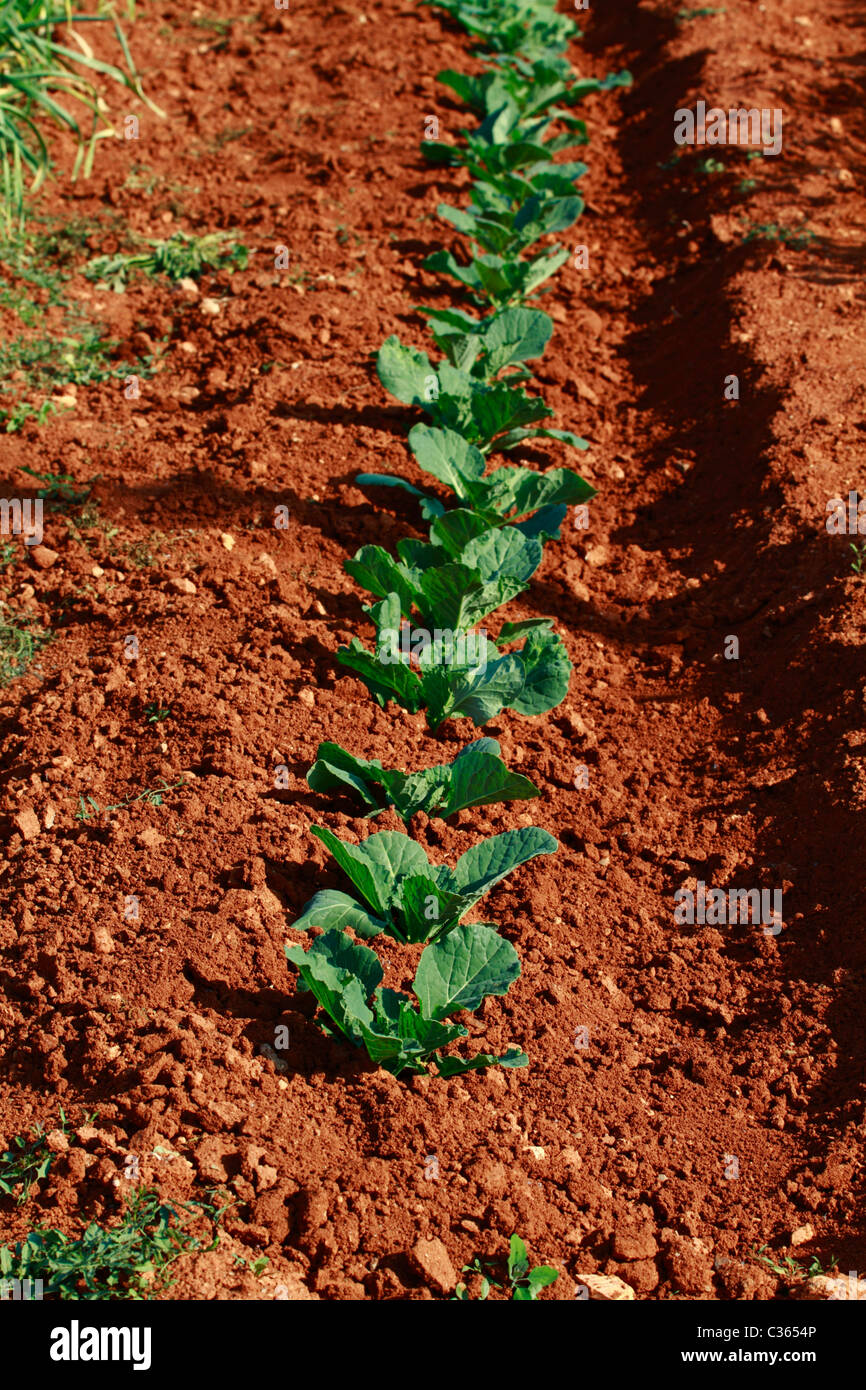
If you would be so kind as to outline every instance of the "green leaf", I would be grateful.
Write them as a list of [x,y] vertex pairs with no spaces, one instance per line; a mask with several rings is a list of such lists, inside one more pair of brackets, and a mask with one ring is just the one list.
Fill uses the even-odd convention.
[[398,659],[387,662],[366,650],[357,638],[353,638],[351,646],[339,648],[336,654],[337,661],[355,672],[362,679],[381,706],[385,706],[388,699],[392,699],[414,714],[425,703],[421,679],[415,671]]
[[526,246],[544,236],[568,229],[580,216],[584,207],[583,199],[576,194],[569,197],[552,199],[539,196],[529,199],[519,210],[514,219],[514,231],[523,233],[522,244]]
[[464,564],[448,563],[423,572],[420,577],[418,606],[426,629],[464,633],[479,623],[490,613],[524,590],[529,580],[505,574],[486,584],[479,578],[477,570]]
[[438,429],[419,424],[410,431],[408,439],[410,448],[421,468],[436,477],[454,491],[462,501],[471,500],[476,482],[482,478],[485,468],[484,455],[460,434],[448,429]]
[[340,787],[345,787],[354,792],[370,808],[377,808],[379,803],[368,788],[381,782],[382,765],[378,760],[368,761],[354,756],[338,744],[331,742],[321,742],[318,748],[315,762],[308,772],[306,780],[311,791],[324,792]]
[[493,886],[519,866],[539,855],[553,853],[558,849],[558,843],[554,837],[540,827],[522,827],[504,832],[474,845],[458,859],[454,873],[458,890],[475,900],[486,894]]
[[584,503],[596,495],[596,490],[575,472],[568,469],[551,469],[543,473],[537,473],[527,469],[518,469],[519,476],[514,479],[513,496],[516,515],[521,516],[547,506],[564,504],[568,505]]
[[524,1278],[529,1268],[528,1254],[524,1243],[518,1235],[513,1234],[510,1239],[510,1250],[508,1262],[508,1270],[509,1278],[513,1281]]
[[374,1017],[371,1022],[362,1024],[359,1031],[370,1057],[393,1074],[398,1074],[408,1067],[416,1071],[424,1071],[423,1059],[457,1037],[465,1036],[466,1030],[457,1025],[447,1025],[421,1016],[407,997],[389,989],[380,989],[374,1001]]
[[572,666],[560,637],[555,633],[537,629],[529,633],[520,654],[525,672],[525,681],[522,691],[512,703],[512,708],[518,713],[530,716],[543,713],[559,705],[567,696]]
[[466,673],[444,667],[435,668],[424,674],[424,693],[427,704],[428,725],[435,730],[447,717],[468,717],[477,725],[483,725],[519,696],[524,684],[525,674],[520,657],[509,655]]
[[426,354],[416,349],[403,345],[395,335],[391,335],[380,348],[377,357],[377,372],[382,385],[399,400],[406,404],[423,405],[427,403],[431,377],[436,382],[436,374]]
[[359,935],[370,938],[386,930],[387,923],[374,915],[348,895],[339,891],[326,889],[318,891],[305,906],[301,914],[292,925],[295,930],[306,930],[312,927],[331,929],[350,927]]
[[560,528],[568,509],[564,506],[544,507],[528,519],[518,523],[515,528],[530,539],[538,539],[543,543],[549,540],[558,540],[560,536]]
[[284,949],[287,959],[297,967],[304,983],[341,1032],[356,1043],[361,1041],[363,1027],[373,1023],[373,1014],[365,1001],[381,982],[383,972],[377,956],[368,948],[352,942],[342,931],[331,930],[317,938],[306,953],[301,946],[286,945]]
[[509,308],[494,318],[484,333],[484,360],[488,376],[494,376],[508,366],[536,359],[542,356],[552,335],[554,322],[541,311],[524,307]]
[[445,818],[462,809],[515,799],[529,799],[541,795],[528,778],[508,770],[498,754],[498,744],[494,744],[496,753],[480,748],[481,744],[495,742],[492,740],[480,740],[461,751],[451,766],[451,776],[447,788],[447,798],[438,813]]
[[434,1060],[440,1075],[444,1078],[460,1075],[466,1072],[495,1065],[499,1065],[509,1068],[521,1068],[527,1066],[529,1059],[523,1051],[516,1047],[511,1047],[503,1055],[481,1053],[471,1058],[435,1055]]
[[479,924],[463,924],[457,926],[433,944],[426,947],[420,959],[413,986],[424,1014],[439,1020],[462,1009],[475,1011],[486,996],[504,995],[520,973],[520,962],[514,947],[491,927]]
[[493,581],[497,576],[512,578],[524,585],[528,584],[531,577],[542,561],[544,551],[541,542],[527,538],[513,528],[508,527],[495,530],[489,530],[467,542],[461,556],[462,564],[478,570],[485,581]]
[[[488,533],[490,529],[488,522],[471,509],[455,508],[434,521],[430,528],[431,539],[434,543],[433,550],[439,549],[438,564],[442,562],[441,550],[445,550],[449,557],[462,560],[466,564],[473,564],[473,560],[465,556],[463,552],[470,542]],[[492,572],[488,566],[484,571],[482,577],[486,579],[491,577]]]
[[438,883],[434,878],[419,874],[409,876],[403,879],[400,886],[399,903],[405,925],[406,940],[415,943],[425,941],[434,936],[448,934],[471,905],[462,894],[449,891]]
[[408,874],[430,872],[429,862],[423,849],[417,842],[401,832],[381,831],[370,835],[358,846],[342,841],[327,828],[314,826],[310,832],[323,842],[348,877],[378,915],[385,915],[396,898],[400,878]]
[[411,575],[405,565],[395,561],[391,555],[381,547],[369,544],[358,550],[352,559],[344,560],[344,569],[365,589],[378,597],[385,597],[392,592],[398,593],[402,615],[408,617],[416,597],[416,592]]
[[552,631],[552,620],[545,618],[523,620],[516,623],[507,622],[502,625],[499,636],[495,639],[497,646],[503,646],[534,630],[540,630],[548,632]]
[[446,817],[464,808],[513,799],[526,799],[538,796],[538,791],[526,777],[509,771],[501,759],[499,744],[492,738],[482,738],[466,746],[450,764],[436,766],[413,773],[385,770],[378,760],[366,761],[356,757],[335,743],[319,744],[316,761],[306,778],[312,790],[324,792],[343,787],[354,792],[366,806],[377,810],[390,803],[405,822],[420,810]]

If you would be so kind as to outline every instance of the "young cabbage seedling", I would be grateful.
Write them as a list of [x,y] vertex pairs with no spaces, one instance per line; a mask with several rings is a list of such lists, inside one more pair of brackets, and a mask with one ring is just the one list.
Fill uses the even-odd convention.
[[[551,469],[543,473],[519,466],[507,466],[495,469],[485,475],[486,462],[483,453],[457,432],[418,424],[409,432],[409,445],[420,468],[435,477],[456,495],[460,512],[468,512],[487,527],[512,526],[528,537],[541,540],[558,539],[560,526],[569,505],[587,503],[597,491],[575,472],[567,469]],[[398,475],[360,474],[357,483],[392,486],[404,489],[420,498],[423,514],[436,520],[449,514],[438,500],[420,491]],[[397,546],[402,558],[411,564],[417,542],[403,542]]]
[[358,936],[370,938],[383,932],[400,941],[417,943],[445,938],[493,887],[521,865],[541,854],[554,853],[559,846],[555,838],[539,826],[513,829],[481,841],[462,854],[453,870],[444,865],[431,865],[422,846],[408,835],[393,831],[376,832],[357,845],[341,840],[325,827],[312,827],[312,833],[324,843],[363,901],[338,890],[321,890],[308,902],[294,925],[295,929],[351,927]]
[[[425,709],[429,727],[434,731],[448,718],[468,717],[480,727],[507,707],[527,716],[543,713],[561,703],[567,692],[572,667],[562,642],[546,618],[504,624],[494,644],[482,632],[435,628],[414,633],[401,627],[401,600],[395,591],[378,603],[365,607],[378,633],[375,652],[371,652],[356,638],[336,652],[338,662],[356,673],[383,709],[391,698],[412,713]],[[524,637],[522,649],[502,655],[498,649]]]
[[558,14],[551,0],[422,0],[438,8],[443,9],[472,34],[483,40],[485,47],[498,54],[511,55],[518,53],[530,61],[549,60],[566,49],[570,41],[581,34],[579,28],[569,16]]
[[306,951],[300,946],[285,945],[286,958],[299,969],[302,988],[311,991],[331,1022],[322,1026],[325,1033],[337,1032],[357,1046],[364,1046],[372,1060],[393,1074],[426,1072],[429,1060],[435,1064],[440,1075],[447,1077],[492,1065],[523,1067],[529,1060],[519,1048],[513,1047],[500,1056],[484,1053],[468,1058],[442,1055],[441,1049],[469,1032],[464,1026],[443,1021],[461,1010],[475,1011],[489,995],[504,995],[521,970],[515,949],[489,926],[466,923],[422,953],[413,984],[417,1005],[405,994],[381,987],[383,971],[375,952],[352,940],[339,930],[327,930]]
[[500,756],[500,744],[492,738],[481,738],[464,747],[451,764],[434,766],[414,773],[386,770],[378,760],[368,761],[353,755],[336,743],[324,742],[319,745],[316,761],[306,777],[311,790],[322,792],[342,788],[350,790],[369,808],[368,817],[377,815],[388,806],[392,806],[406,825],[419,811],[445,819],[462,809],[505,801],[538,797],[540,793],[528,778],[508,770]]
[[508,451],[528,438],[552,438],[582,449],[589,448],[588,443],[572,433],[538,426],[536,421],[552,416],[554,412],[539,397],[530,397],[521,387],[511,385],[508,378],[486,382],[444,360],[435,370],[425,352],[403,345],[395,335],[390,335],[377,355],[377,369],[380,380],[387,390],[403,403],[420,407],[428,413],[436,426],[455,432],[486,455],[492,450]]
[[[452,90],[460,99],[483,119],[495,115],[510,106],[516,109],[521,123],[525,123],[530,117],[544,115],[548,120],[559,119],[561,112],[557,106],[572,107],[589,95],[601,91],[631,86],[631,75],[625,70],[602,79],[580,79],[567,58],[559,57],[529,61],[515,54],[508,62],[496,64],[480,74],[472,76],[448,70],[437,73],[437,81]],[[438,142],[425,142],[425,148]]]

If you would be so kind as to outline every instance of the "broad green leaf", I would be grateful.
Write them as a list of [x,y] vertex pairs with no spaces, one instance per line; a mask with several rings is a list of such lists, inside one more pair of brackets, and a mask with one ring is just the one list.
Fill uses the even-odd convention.
[[516,623],[507,622],[503,624],[499,636],[495,639],[497,646],[502,646],[514,641],[534,630],[540,630],[548,632],[552,632],[552,620],[547,618],[526,619]]
[[474,845],[458,859],[454,872],[458,890],[477,900],[515,869],[538,855],[553,853],[558,849],[558,843],[554,837],[540,827],[522,827],[507,831]]
[[374,999],[374,1019],[361,1027],[360,1033],[371,1059],[396,1075],[408,1067],[414,1070],[423,1070],[422,1061],[440,1047],[467,1033],[458,1025],[449,1025],[421,1016],[407,997],[392,990],[382,988]]
[[367,806],[375,808],[379,804],[369,790],[369,785],[381,782],[382,765],[378,760],[368,761],[356,757],[336,743],[323,741],[318,748],[315,762],[307,774],[307,782],[312,791],[324,792],[339,787],[347,787],[358,795]]
[[543,559],[543,545],[538,541],[529,539],[510,527],[493,530],[487,530],[467,543],[461,555],[462,564],[478,570],[484,580],[492,582],[498,575],[515,579],[526,585]]
[[[500,758],[500,745],[493,738],[481,738],[463,748],[451,764],[439,765],[412,773],[384,769],[378,760],[367,761],[356,757],[336,743],[319,744],[316,761],[306,777],[311,789],[323,792],[342,787],[352,791],[369,807],[379,811],[388,802],[406,822],[419,810],[445,817],[467,807],[514,799],[527,799],[540,794],[527,777],[509,771]],[[365,910],[355,905],[359,913]],[[342,900],[346,895],[336,894]]]
[[[442,562],[442,552],[443,548],[452,559],[460,559],[466,564],[474,567],[474,558],[467,558],[463,552],[470,542],[488,533],[490,529],[488,523],[475,512],[467,509],[457,508],[447,512],[430,526],[430,538],[440,550],[438,564]],[[478,566],[482,571],[482,578],[489,579],[492,573],[489,567]]]
[[350,940],[342,931],[332,930],[317,938],[306,953],[301,946],[285,945],[285,956],[298,969],[305,984],[339,1029],[354,1042],[360,1041],[361,1029],[373,1022],[373,1014],[366,1001],[380,983],[383,975],[382,968],[374,952]]
[[403,345],[395,335],[391,335],[380,348],[377,357],[377,372],[382,385],[399,400],[406,404],[424,405],[428,399],[428,392],[431,378],[436,381],[436,374],[426,354],[416,349]]
[[522,1279],[526,1274],[529,1268],[529,1260],[525,1244],[517,1234],[512,1234],[510,1241],[510,1249],[508,1263],[508,1270],[509,1278],[513,1280]]
[[466,565],[450,562],[423,572],[420,576],[418,607],[427,630],[432,632],[436,630],[465,633],[489,614],[526,588],[529,581],[506,574],[486,584],[479,578],[477,570]]
[[421,679],[417,673],[399,660],[384,662],[364,648],[357,638],[353,638],[351,647],[340,647],[336,654],[337,661],[355,672],[365,683],[380,705],[384,707],[389,699],[393,699],[412,713],[416,712],[423,706],[424,697]]
[[[452,765],[451,777],[447,787],[447,799],[438,813],[444,818],[462,809],[516,799],[531,799],[541,794],[528,778],[510,771],[498,756],[475,745],[471,745],[459,754]],[[479,739],[478,743],[494,741]]]
[[537,196],[527,201],[516,214],[514,221],[514,230],[524,234],[522,244],[527,245],[543,236],[567,229],[580,217],[584,207],[583,199],[575,194],[570,197],[554,199],[547,199],[541,196]]
[[476,428],[482,451],[500,434],[506,430],[552,416],[553,412],[541,398],[528,396],[521,388],[509,386],[506,381],[492,383],[489,387],[479,386],[473,393],[471,400],[472,419]]
[[563,504],[567,505],[585,503],[596,495],[596,489],[570,469],[551,469],[543,473],[537,473],[527,469],[521,469],[519,477],[515,479],[514,494],[514,506],[519,517],[543,507]]
[[558,540],[560,536],[560,527],[567,514],[567,507],[563,505],[542,508],[527,519],[517,523],[515,528],[530,539],[538,539],[543,543],[549,540]]
[[336,890],[320,890],[305,906],[301,914],[292,925],[295,930],[306,930],[312,927],[327,929],[340,929],[350,926],[358,935],[369,938],[379,934],[387,928],[387,924],[348,895]]
[[486,367],[490,376],[494,376],[509,365],[535,359],[542,356],[553,332],[553,321],[541,311],[528,308],[511,308],[497,316],[485,332],[483,341]]
[[475,1011],[486,996],[506,994],[510,986],[520,973],[520,962],[514,947],[490,927],[477,924],[462,924],[455,927],[432,945],[427,946],[422,954],[413,984],[414,991],[426,1016],[441,1019],[461,1010]]
[[397,551],[400,558],[410,569],[422,570],[442,564],[443,551],[441,546],[413,538],[401,538],[397,543]]
[[518,696],[523,687],[525,676],[523,665],[519,657],[515,655],[488,662],[465,675],[441,666],[424,674],[424,693],[427,704],[427,718],[429,726],[434,730],[448,717],[468,717],[477,725],[482,725],[495,716]]
[[400,884],[399,903],[406,929],[406,941],[421,942],[449,932],[471,905],[462,895],[445,890],[433,878],[418,874],[405,877]]
[[400,878],[408,874],[429,873],[430,867],[426,854],[418,843],[403,833],[391,831],[375,832],[358,845],[343,842],[326,827],[311,827],[311,833],[323,842],[343,870],[378,915],[385,915],[396,897]]
[[470,500],[475,483],[483,477],[486,462],[480,451],[459,434],[450,430],[437,429],[424,425],[417,425],[410,431],[408,439],[409,446],[421,468],[436,477],[454,491],[461,500]]
[[344,561],[344,569],[365,589],[378,597],[386,597],[391,591],[399,595],[401,611],[404,616],[409,616],[416,594],[411,575],[406,568],[381,547],[372,545],[360,548],[352,558]]
[[572,666],[560,637],[555,633],[537,629],[530,632],[520,653],[525,672],[525,681],[521,693],[512,703],[512,708],[518,713],[531,716],[546,712],[560,704],[567,696]]

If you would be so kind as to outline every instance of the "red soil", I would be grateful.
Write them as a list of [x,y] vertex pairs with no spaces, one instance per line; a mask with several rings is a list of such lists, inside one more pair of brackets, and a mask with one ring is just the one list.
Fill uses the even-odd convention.
[[[440,1238],[456,1271],[476,1254],[499,1255],[513,1229],[562,1275],[546,1297],[571,1298],[580,1273],[617,1272],[644,1298],[775,1298],[788,1291],[750,1255],[757,1246],[863,1270],[863,1042],[864,580],[851,572],[847,538],[826,535],[825,501],[866,483],[862,460],[864,359],[862,26],[853,6],[834,0],[798,23],[779,0],[678,24],[676,4],[613,2],[588,17],[573,60],[587,74],[630,67],[633,90],[588,101],[588,212],[571,235],[590,248],[590,272],[565,267],[545,303],[557,330],[538,375],[557,420],[593,442],[577,466],[599,489],[588,533],[567,529],[507,618],[554,615],[575,666],[568,700],[544,719],[504,715],[487,727],[543,797],[415,826],[430,855],[451,861],[480,836],[532,821],[559,836],[560,853],[525,866],[484,904],[523,958],[522,979],[466,1021],[485,1047],[525,1046],[529,1069],[403,1082],[321,1034],[282,954],[293,917],[317,888],[340,882],[309,824],[367,834],[354,805],[310,794],[303,779],[322,738],[409,769],[448,760],[475,734],[463,722],[431,737],[422,717],[381,709],[332,659],[338,644],[369,632],[342,560],[359,546],[422,530],[411,500],[354,487],[356,471],[413,471],[404,441],[411,414],[384,398],[369,357],[390,332],[424,343],[416,305],[443,291],[420,267],[425,252],[453,242],[434,207],[462,196],[463,176],[428,170],[417,152],[425,114],[438,112],[446,139],[469,121],[433,80],[438,69],[468,65],[466,37],[427,9],[385,0],[257,17],[223,2],[227,38],[191,26],[186,7],[165,2],[158,33],[138,24],[131,37],[165,121],[145,115],[134,157],[156,176],[148,194],[129,187],[130,144],[104,142],[91,182],[57,187],[44,205],[64,216],[115,217],[144,235],[231,228],[255,251],[248,269],[203,278],[221,313],[150,280],[115,296],[72,282],[129,356],[167,338],[163,369],[129,402],[116,381],[79,389],[75,413],[3,438],[3,495],[23,495],[23,464],[91,479],[103,526],[72,534],[61,513],[45,523],[56,564],[5,571],[11,595],[57,633],[34,673],[2,691],[2,983],[3,1140],[66,1113],[99,1116],[24,1206],[0,1202],[0,1244],[43,1222],[71,1233],[120,1213],[127,1153],[168,1201],[227,1184],[236,1200],[218,1251],[179,1262],[173,1298],[233,1297],[428,1298],[439,1292],[408,1255],[420,1235]],[[703,151],[671,169],[673,110],[697,100],[785,108],[784,155],[750,164],[741,150]],[[675,925],[673,892],[694,882],[784,889],[784,931]],[[162,779],[185,784],[164,799],[76,820],[80,794],[114,805]],[[741,219],[815,231],[807,247],[743,238]],[[281,1024],[291,1033],[279,1070],[261,1051]],[[236,1266],[235,1253],[271,1260],[260,1279]],[[290,247],[291,271],[272,271],[275,245]],[[171,706],[164,724],[146,724],[145,704]],[[810,1222],[815,1238],[791,1251],[790,1232]],[[725,162],[725,174],[697,172],[706,152]],[[727,374],[740,376],[740,401],[722,400]],[[289,765],[290,790],[274,792],[273,768]],[[291,510],[288,533],[270,525],[277,504]],[[574,790],[575,765],[589,766],[590,790]],[[572,464],[555,444],[532,459]],[[124,660],[125,635],[138,635],[140,659]],[[124,919],[126,896],[139,897],[140,921]]]

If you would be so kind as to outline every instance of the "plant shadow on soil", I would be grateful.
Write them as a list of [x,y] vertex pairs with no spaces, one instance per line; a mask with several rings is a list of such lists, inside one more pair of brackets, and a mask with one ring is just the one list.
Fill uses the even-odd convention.
[[[764,457],[773,442],[771,422],[785,407],[785,394],[760,384],[758,364],[727,336],[736,311],[730,281],[763,253],[751,246],[702,248],[701,258],[687,266],[670,217],[671,195],[656,167],[671,153],[672,130],[658,115],[688,103],[687,92],[708,90],[702,79],[703,56],[658,61],[676,30],[670,17],[614,0],[582,42],[589,51],[606,56],[624,31],[630,33],[628,59],[636,84],[622,99],[629,118],[620,132],[620,154],[633,196],[640,206],[645,243],[670,272],[640,303],[625,353],[643,400],[669,427],[644,460],[652,470],[680,451],[697,459],[687,485],[641,508],[616,538],[641,545],[649,533],[662,536],[687,574],[703,577],[699,605],[709,614],[730,613],[730,619],[714,619],[715,634],[692,630],[697,642],[690,689],[678,692],[682,700],[719,702],[719,680],[709,661],[732,629],[757,654],[740,658],[728,682],[739,698],[726,719],[728,735],[741,737],[745,721],[765,711],[770,732],[790,729],[786,750],[798,771],[781,785],[752,788],[734,803],[758,823],[755,860],[773,866],[783,857],[797,863],[796,899],[801,928],[785,933],[778,944],[782,990],[800,980],[810,987],[833,986],[837,998],[825,1018],[838,1044],[838,1063],[810,1093],[803,1143],[816,1162],[825,1161],[832,1137],[821,1123],[829,1110],[839,1116],[861,1095],[862,985],[866,948],[861,928],[866,902],[862,865],[862,818],[838,794],[839,750],[857,718],[852,695],[863,673],[862,656],[854,646],[827,648],[826,628],[839,630],[845,594],[837,556],[818,517],[815,531],[772,546],[772,559],[755,564],[759,549],[766,558],[778,518]],[[803,252],[794,273],[815,283],[862,277],[863,249],[822,239]],[[836,81],[828,70],[814,78],[813,110],[845,115],[846,129],[862,127],[864,79]],[[629,640],[652,640],[687,623],[679,599],[650,601],[647,623],[629,626]],[[687,200],[690,222],[704,228],[720,207],[718,185],[707,183]],[[714,402],[700,401],[689,363],[719,363]],[[788,157],[779,186],[797,199],[799,185],[814,165]],[[737,406],[722,404],[721,380],[729,371],[738,374],[745,390]],[[795,618],[774,616],[774,631],[766,627],[766,610],[779,593],[795,607]],[[831,713],[805,737],[795,723],[806,709]],[[780,1015],[763,1003],[747,1009],[770,1032]],[[582,608],[570,620],[606,631],[604,619]],[[749,760],[760,765],[772,743],[753,747]],[[725,750],[733,766],[743,755],[732,741]],[[737,527],[736,512],[755,519],[751,528]],[[825,150],[828,138],[816,133],[810,149]],[[725,558],[725,575],[715,575],[714,560]],[[532,597],[543,608],[543,583]],[[796,607],[798,594],[818,596]],[[719,527],[706,526],[707,515],[719,518]]]

